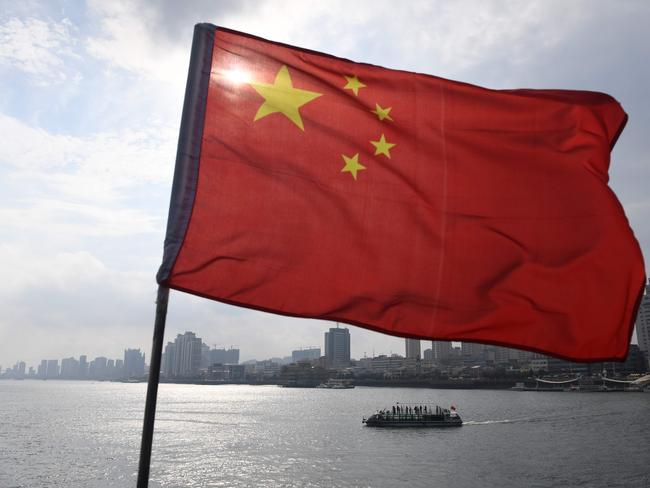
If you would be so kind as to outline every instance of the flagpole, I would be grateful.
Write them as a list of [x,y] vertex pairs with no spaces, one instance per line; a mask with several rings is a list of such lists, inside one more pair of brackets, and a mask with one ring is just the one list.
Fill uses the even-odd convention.
[[147,395],[146,400],[139,464],[137,484],[137,488],[148,488],[152,444],[156,405],[161,363],[162,348],[164,340],[164,333],[167,311],[169,292],[169,288],[159,284],[157,295],[155,320],[152,349],[148,379]]

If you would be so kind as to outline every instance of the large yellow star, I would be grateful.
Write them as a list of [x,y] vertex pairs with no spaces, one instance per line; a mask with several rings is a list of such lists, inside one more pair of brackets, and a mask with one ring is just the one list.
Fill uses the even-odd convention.
[[344,87],[344,89],[350,89],[357,97],[360,88],[366,87],[366,85],[361,82],[356,75],[349,76],[343,75],[347,81],[347,83]]
[[378,155],[382,154],[391,159],[390,153],[390,149],[397,145],[396,144],[387,142],[383,133],[378,141],[370,141],[371,145],[375,146],[375,151],[374,155]]
[[268,115],[279,112],[284,115],[302,130],[304,131],[303,123],[300,115],[299,108],[323,94],[294,88],[287,66],[283,65],[278,72],[276,76],[273,84],[249,83],[265,100],[258,110],[253,121],[256,121]]
[[365,170],[366,168],[358,162],[359,153],[357,153],[351,157],[344,156],[346,155],[341,155],[345,163],[345,167],[340,172],[350,172],[355,180],[357,180],[357,172],[361,170]]
[[384,108],[382,108],[377,102],[376,105],[376,109],[371,111],[377,115],[380,121],[382,121],[385,119],[392,121],[393,121],[389,114],[391,110],[392,107]]

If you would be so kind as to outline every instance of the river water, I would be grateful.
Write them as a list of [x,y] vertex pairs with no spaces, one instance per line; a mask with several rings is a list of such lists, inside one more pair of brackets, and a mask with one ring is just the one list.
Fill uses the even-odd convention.
[[[650,393],[569,393],[381,388],[359,387],[349,390],[291,389],[272,386],[208,386],[164,384],[160,386],[150,481],[151,487],[456,487],[599,487],[650,488]],[[146,385],[94,382],[0,380],[0,487],[135,487]],[[453,429],[375,429],[362,426],[362,417],[396,402],[455,404],[466,425]]]

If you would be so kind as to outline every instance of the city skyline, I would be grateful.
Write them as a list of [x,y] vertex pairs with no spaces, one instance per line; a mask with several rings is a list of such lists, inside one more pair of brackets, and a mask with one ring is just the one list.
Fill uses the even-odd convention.
[[[332,367],[343,367],[351,361],[361,361],[374,358],[398,358],[431,361],[445,361],[453,357],[475,358],[487,355],[497,361],[505,361],[529,358],[535,355],[556,360],[551,356],[540,355],[526,350],[472,342],[435,341],[414,339],[404,339],[402,351],[374,352],[370,356],[366,355],[355,357],[349,354],[352,341],[348,328],[338,326],[324,332],[323,348],[316,346],[300,346],[287,351],[283,354],[256,358],[240,359],[240,349],[233,346],[219,348],[215,346],[211,347],[193,332],[178,333],[174,342],[169,341],[164,349],[161,366],[161,375],[168,378],[181,377],[186,373],[194,374],[200,369],[204,369],[213,364],[245,364],[259,362],[275,362],[285,364],[323,359],[325,365]],[[83,374],[79,378],[74,374],[64,374],[64,368],[79,368],[79,363],[85,363],[86,371],[90,370],[93,362],[100,360],[101,369],[116,367],[123,368],[128,373],[134,366],[139,371],[141,358],[142,368],[149,368],[145,360],[147,352],[132,348],[124,348],[124,359],[108,359],[115,356],[98,356],[88,362],[92,355],[82,354],[77,356],[71,355],[54,359],[41,359],[32,363],[21,359],[5,364],[0,361],[0,376],[8,370],[22,371],[21,375],[25,376],[33,370],[36,377],[49,377],[47,372],[53,364],[57,369],[56,377],[60,376],[70,379],[86,379]],[[650,333],[650,323],[647,312],[650,301],[650,295],[646,294],[643,299],[636,327],[642,329],[640,333],[644,338]],[[650,369],[650,351],[647,343],[630,345],[645,353],[645,361]],[[182,360],[176,352],[182,348],[185,343],[186,358]],[[118,379],[111,377],[103,377],[101,374],[94,379]],[[195,356],[194,360],[188,358],[188,354]],[[134,376],[127,373],[126,378]]]

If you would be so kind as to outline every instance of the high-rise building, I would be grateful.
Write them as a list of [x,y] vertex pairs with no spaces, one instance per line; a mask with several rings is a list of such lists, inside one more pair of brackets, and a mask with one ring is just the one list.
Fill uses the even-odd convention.
[[145,362],[145,355],[138,349],[125,349],[124,352],[123,368],[122,375],[125,378],[138,378],[144,376]]
[[292,362],[295,363],[301,361],[309,361],[319,359],[321,355],[321,349],[316,347],[311,347],[309,348],[305,348],[292,351]]
[[74,357],[70,357],[61,360],[61,366],[60,377],[66,379],[75,379],[78,377],[79,367],[79,363]]
[[229,349],[221,348],[217,349],[217,348],[207,350],[207,361],[210,366],[217,364],[230,364],[235,365],[239,363],[239,358],[240,350],[237,348],[231,346]]
[[201,368],[205,368],[207,369],[210,365],[210,348],[208,344],[203,343],[201,347]]
[[47,368],[45,376],[47,378],[58,378],[59,376],[59,369],[58,360],[48,360],[47,363]]
[[415,339],[405,338],[406,359],[421,359],[421,348],[419,339]]
[[124,363],[123,359],[116,359],[115,361],[115,365],[116,377],[119,378],[124,378]]
[[37,369],[37,376],[40,378],[44,378],[46,377],[47,369],[47,360],[43,359],[39,365]]
[[348,328],[339,328],[338,326],[335,328],[330,328],[328,332],[325,333],[325,354],[327,365],[330,367],[335,367],[348,366],[350,362],[350,336]]
[[480,362],[486,360],[486,345],[478,343],[468,342],[462,342],[461,347],[462,357],[464,361],[469,362]]
[[87,356],[82,354],[79,358],[79,376],[77,376],[81,379],[84,379],[88,377],[88,367]]
[[98,357],[89,363],[89,372],[88,377],[92,379],[107,379],[107,365],[108,361],[106,357]]
[[650,280],[645,289],[645,293],[641,301],[639,308],[635,326],[639,349],[644,353],[650,367]]
[[441,361],[445,361],[451,358],[452,354],[453,347],[451,341],[432,341],[433,360]]
[[115,362],[112,358],[107,360],[106,373],[106,378],[109,379],[116,379],[115,368]]
[[175,353],[175,349],[176,345],[172,342],[168,342],[161,360],[162,364],[161,371],[162,375],[167,378],[172,378],[174,375]]
[[178,334],[174,342],[168,342],[166,347],[162,365],[162,370],[163,374],[166,378],[185,377],[191,377],[198,376],[201,365],[201,357],[203,341],[192,332],[189,331],[184,334]]

